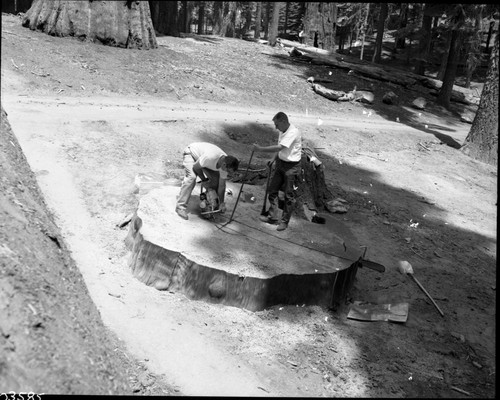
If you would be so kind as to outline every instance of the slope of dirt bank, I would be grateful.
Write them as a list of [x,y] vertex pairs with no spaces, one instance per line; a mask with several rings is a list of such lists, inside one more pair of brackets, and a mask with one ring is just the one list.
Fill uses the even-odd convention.
[[[59,243],[69,248],[84,281],[74,286],[80,293],[63,300],[64,290],[53,290],[54,303],[72,305],[72,299],[83,299],[73,306],[79,311],[93,308],[89,296],[84,300],[85,285],[111,335],[91,330],[86,337],[92,345],[72,336],[79,326],[98,327],[96,310],[77,314],[55,308],[54,321],[65,321],[47,336],[55,343],[73,340],[74,355],[95,349],[95,357],[108,355],[102,369],[112,371],[117,387],[101,386],[102,376],[81,372],[71,364],[48,364],[45,370],[54,379],[66,376],[85,382],[78,386],[37,389],[33,374],[18,362],[28,381],[17,386],[25,390],[30,383],[34,390],[87,393],[84,384],[103,393],[128,393],[129,368],[147,367],[136,379],[143,394],[173,393],[162,378],[186,394],[291,396],[408,397],[463,397],[457,388],[477,397],[495,397],[496,168],[475,162],[446,144],[462,143],[469,128],[453,113],[434,108],[419,112],[408,107],[416,92],[376,84],[376,95],[394,88],[403,102],[393,108],[377,102],[372,106],[331,102],[314,94],[305,78],[331,72],[344,91],[361,84],[345,72],[282,60],[283,50],[233,39],[160,37],[158,51],[128,51],[44,35],[21,27],[17,16],[2,15],[2,104],[61,233]],[[385,274],[361,269],[350,299],[380,303],[409,302],[409,318],[405,324],[354,321],[346,318],[349,303],[335,312],[308,305],[279,306],[257,313],[189,300],[180,294],[155,291],[134,279],[127,268],[126,233],[114,225],[136,205],[135,175],[149,171],[178,177],[183,146],[196,139],[214,142],[246,162],[253,141],[269,144],[276,140],[270,119],[279,109],[289,113],[293,121],[314,144],[326,168],[326,179],[336,195],[348,201],[349,210],[342,218],[360,242],[368,246],[367,257],[387,265]],[[2,340],[18,341],[10,356],[36,360],[34,350],[45,339],[13,329],[4,334]],[[410,260],[416,275],[446,314],[443,319],[416,285],[397,271],[397,260]],[[44,304],[44,291],[9,289],[30,305],[22,309],[33,318],[41,314],[35,304]],[[20,240],[2,250],[2,263],[12,263],[14,247],[23,264],[30,265],[31,247],[18,246]],[[28,231],[11,227],[12,204],[3,201],[2,235],[16,231],[29,244]],[[115,335],[125,343],[125,356],[102,344]],[[16,191],[16,180],[31,172],[17,168],[5,187]],[[38,232],[44,248],[59,251],[53,240]],[[266,156],[254,157],[254,169],[265,166]],[[2,151],[19,151],[7,138]],[[22,279],[21,271],[14,271],[8,283]],[[5,323],[16,327],[16,317],[10,313]],[[35,218],[41,210],[26,214]],[[252,68],[241,69],[251,61]]]
[[[165,384],[149,377],[146,367],[127,356],[124,344],[116,339],[116,335],[105,328],[65,242],[48,209],[35,178],[12,130],[2,106],[0,137],[0,164],[2,172],[0,183],[0,258],[1,262],[0,279],[0,391],[78,394],[171,394],[175,392]],[[148,378],[151,382],[146,391],[143,384]]]

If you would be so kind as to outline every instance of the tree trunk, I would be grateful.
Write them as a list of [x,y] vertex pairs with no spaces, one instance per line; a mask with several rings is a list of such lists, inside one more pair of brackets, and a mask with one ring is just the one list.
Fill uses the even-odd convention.
[[377,28],[377,34],[374,52],[372,62],[377,63],[381,63],[381,56],[382,50],[383,38],[385,27],[385,22],[388,15],[388,3],[381,3],[381,7],[379,17]]
[[231,37],[235,37],[236,27],[236,14],[237,2],[231,1],[233,2],[228,2],[226,8],[224,12],[225,14],[224,16],[225,34],[220,36]]
[[156,36],[151,19],[150,11],[148,2],[104,1],[97,2],[81,1],[69,1],[35,0],[23,19],[22,26],[35,30],[40,30],[52,36],[73,36],[85,40],[98,41],[103,44],[117,47],[147,49],[157,48]]
[[160,5],[160,10],[165,9],[164,25],[165,29],[164,29],[163,33],[170,36],[174,36],[179,37],[179,32],[177,27],[178,25],[178,8],[177,1],[169,1],[167,2],[159,1]]
[[198,15],[198,26],[197,31],[199,35],[203,34],[205,33],[203,29],[204,22],[205,18],[205,2],[203,1],[201,1],[199,6]]
[[482,91],[480,103],[470,131],[466,139],[462,148],[463,152],[473,158],[492,165],[498,165],[498,110],[499,88],[499,42],[498,35],[496,35],[493,48],[491,54],[485,84]]
[[333,52],[335,51],[335,38],[334,31],[336,19],[337,4],[333,3],[320,3],[322,8],[318,10],[318,14],[319,30],[318,29],[319,40],[322,45],[321,47],[326,50]]
[[[401,3],[399,29],[406,27],[408,19],[408,3],[403,3],[402,5]],[[396,37],[395,44],[394,52],[397,53],[397,49],[400,48],[405,48],[406,37],[404,35]]]
[[274,2],[273,7],[272,19],[271,22],[269,30],[269,45],[271,46],[275,46],[278,33],[279,18],[279,14],[280,10],[284,3],[280,2]]
[[466,55],[466,78],[465,87],[470,88],[472,76],[477,67],[481,62],[481,54],[482,34],[481,30],[482,26],[482,11],[479,7],[476,17],[475,22],[474,31],[471,36],[467,41],[468,45]]
[[291,3],[287,2],[285,4],[285,13],[284,26],[283,31],[286,35],[288,27],[288,23],[289,5]]
[[451,38],[446,70],[443,79],[443,83],[438,95],[436,102],[441,105],[447,109],[449,109],[450,105],[450,100],[453,87],[456,75],[457,68],[458,64],[460,43],[460,35],[458,30],[453,29],[451,33]]
[[264,17],[264,40],[268,40],[269,36],[269,30],[271,11],[271,2],[266,2],[266,11]]
[[163,34],[171,36],[179,37],[179,32],[177,28],[178,11],[177,10],[177,1],[171,1],[167,2],[163,1],[149,1],[151,12],[153,25],[156,31]]
[[222,27],[223,23],[224,13],[225,2],[221,1],[214,1],[213,10],[213,26],[212,31],[213,35],[221,35]]
[[433,18],[431,34],[430,46],[429,53],[430,55],[433,52],[436,40],[435,39],[435,33],[437,29],[439,21],[439,16],[434,16]]
[[304,40],[304,44],[311,44],[311,39],[315,40],[313,39],[317,36],[315,34],[317,30],[316,21],[316,17],[318,6],[318,2],[305,2],[305,12],[303,20],[303,26],[304,26],[303,30],[305,35]]
[[255,25],[254,38],[256,39],[260,39],[261,26],[262,12],[262,2],[258,1],[260,2],[256,2],[256,10]]
[[486,43],[486,47],[485,51],[488,55],[489,52],[490,44],[490,42],[492,35],[493,30],[495,25],[495,21],[491,21],[489,25],[489,28]]
[[[424,14],[420,33],[419,46],[418,52],[419,52],[418,59],[419,57],[414,73],[424,76],[426,64],[430,53],[431,34],[432,26],[432,16],[426,14],[424,8]],[[428,4],[424,7],[427,8]]]
[[33,30],[39,30],[53,36],[74,36],[83,40],[98,41],[105,45],[119,47],[139,49],[150,49],[158,47],[152,21],[148,2],[103,1],[99,2],[74,1],[35,0],[23,19],[22,25]]
[[367,28],[368,19],[370,3],[366,3],[366,14],[362,23],[361,31],[362,35],[362,42],[360,56],[360,60],[363,60],[363,56],[365,41],[365,36]]
[[[445,51],[444,50],[441,62],[439,71],[437,75],[437,79],[443,81],[445,73],[447,68],[447,64],[449,56],[449,52]],[[450,49],[452,38],[452,33],[448,31],[446,34],[446,42],[445,49]]]
[[179,30],[185,33],[189,33],[189,28],[188,21],[189,17],[188,12],[188,1],[184,0],[182,1],[181,2],[181,14]]
[[232,17],[232,12],[235,2],[215,1],[214,4],[214,21],[213,34],[218,36],[225,37],[227,34],[229,25],[230,25]]
[[245,10],[245,23],[243,29],[243,34],[244,36],[248,35],[249,32],[251,28],[252,16],[253,2],[249,2]]

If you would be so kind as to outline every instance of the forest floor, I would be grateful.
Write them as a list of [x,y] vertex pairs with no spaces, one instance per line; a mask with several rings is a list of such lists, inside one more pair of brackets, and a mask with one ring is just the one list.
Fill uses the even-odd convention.
[[[372,105],[330,101],[314,93],[306,79],[311,76],[333,79],[337,90],[363,89],[367,81],[341,70],[292,60],[285,49],[236,39],[209,37],[158,37],[159,49],[147,51],[119,49],[69,38],[57,38],[21,27],[19,16],[2,14],[1,103],[13,131],[2,114],[0,224],[0,392],[19,391],[73,394],[207,395],[321,397],[496,397],[496,256],[497,168],[470,159],[458,150],[471,126],[460,121],[461,104],[448,111],[436,106],[424,88],[410,89],[372,80],[375,101]],[[128,267],[128,252],[123,241],[128,231],[115,225],[137,206],[138,192],[133,180],[139,173],[156,173],[175,178],[182,175],[181,151],[190,141],[211,141],[246,162],[256,139],[271,145],[277,137],[255,136],[271,124],[276,111],[284,111],[318,151],[331,192],[346,200],[349,208],[342,219],[360,242],[367,246],[367,258],[387,266],[384,274],[361,268],[346,304],[334,311],[315,306],[281,305],[259,312],[190,300],[181,294],[153,289],[134,279]],[[351,303],[355,300],[381,304],[409,303],[409,314],[406,323],[356,321],[346,317]],[[443,318],[415,282],[398,272],[397,261],[409,260],[416,276],[444,312]],[[397,105],[385,105],[380,98],[390,89],[400,97]],[[421,95],[428,101],[425,111],[411,108],[411,102]],[[254,157],[254,168],[264,167],[267,156]]]

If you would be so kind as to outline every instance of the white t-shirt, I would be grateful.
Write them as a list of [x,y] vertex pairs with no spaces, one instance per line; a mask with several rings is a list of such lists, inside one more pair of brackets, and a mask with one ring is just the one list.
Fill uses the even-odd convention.
[[279,145],[283,145],[285,148],[279,151],[278,156],[281,160],[289,162],[295,162],[300,161],[301,157],[302,144],[301,135],[298,129],[294,126],[291,123],[289,127],[285,132],[280,132],[278,143]]
[[219,160],[221,156],[226,156],[227,154],[221,149],[217,146],[210,143],[202,142],[196,142],[198,143],[193,143],[188,146],[191,153],[196,161],[198,161],[201,167],[209,169],[213,171],[218,171],[220,174],[220,178],[227,179],[227,172],[221,169],[216,167],[216,165]]

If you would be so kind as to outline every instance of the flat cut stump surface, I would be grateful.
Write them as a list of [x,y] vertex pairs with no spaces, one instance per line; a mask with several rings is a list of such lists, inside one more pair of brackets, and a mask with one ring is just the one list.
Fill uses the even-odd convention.
[[[339,300],[344,296],[356,272],[353,264],[362,254],[362,250],[338,218],[327,216],[327,224],[316,224],[300,218],[292,218],[287,230],[278,233],[276,226],[259,221],[264,195],[264,187],[245,185],[231,221],[231,217],[241,185],[228,182],[227,188],[232,190],[233,196],[226,196],[226,214],[214,214],[214,218],[207,219],[201,215],[199,204],[199,185],[194,189],[188,206],[189,220],[182,219],[175,212],[176,197],[180,191],[178,186],[165,186],[152,189],[141,197],[136,215],[132,221],[127,242],[132,252],[130,265],[135,276],[145,283],[159,289],[180,290],[192,298],[202,298],[251,309],[261,309],[277,303],[296,302],[331,305],[332,298]],[[257,200],[253,203],[243,201],[243,193],[251,193]],[[339,281],[338,273],[349,269]]]

